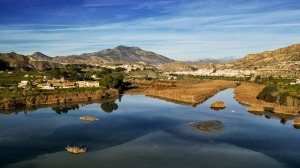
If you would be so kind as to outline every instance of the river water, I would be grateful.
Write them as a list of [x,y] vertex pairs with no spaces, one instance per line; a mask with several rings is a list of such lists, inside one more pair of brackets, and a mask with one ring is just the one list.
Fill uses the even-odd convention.
[[[294,128],[291,120],[280,120],[271,114],[258,116],[247,112],[246,107],[238,103],[233,97],[233,89],[228,89],[219,93],[202,104],[195,107],[174,104],[169,102],[140,95],[126,95],[114,102],[102,104],[78,105],[68,109],[42,108],[29,113],[12,113],[8,115],[0,115],[0,167],[28,167],[33,168],[37,167],[50,168],[56,167],[121,168],[127,168],[192,167],[208,167],[212,168],[217,167],[262,167],[266,168],[287,167],[300,167],[300,130]],[[216,131],[198,130],[189,126],[189,124],[206,121],[217,121],[223,125],[222,129]],[[80,155],[69,154],[64,148],[68,146],[83,146],[88,147],[87,153]],[[225,109],[216,111],[209,108],[211,102],[222,99],[228,105]],[[79,120],[79,116],[88,116],[99,117],[99,122],[89,123]]]

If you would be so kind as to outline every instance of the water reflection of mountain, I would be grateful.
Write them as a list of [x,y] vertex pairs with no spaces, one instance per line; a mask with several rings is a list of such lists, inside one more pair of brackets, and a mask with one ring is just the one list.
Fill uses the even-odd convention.
[[[28,136],[24,136],[17,138],[13,141],[8,141],[0,143],[0,149],[5,149],[0,152],[0,167],[6,164],[34,158],[40,154],[45,153],[52,153],[61,151],[69,144],[79,145],[83,144],[89,146],[89,152],[110,148],[133,140],[158,130],[162,130],[167,127],[174,127],[177,125],[177,121],[162,119],[157,119],[156,121],[140,119],[141,118],[132,116],[130,119],[126,118],[119,118],[117,124],[108,119],[97,123],[89,124],[84,123],[80,124],[71,124],[60,127],[48,134],[43,134],[43,132],[36,132]],[[9,151],[14,151],[12,155],[16,156],[11,158],[11,160],[6,159],[5,154]],[[21,151],[19,150],[26,146],[27,148]],[[123,131],[125,130],[131,130],[129,131]]]
[[66,113],[70,110],[74,110],[79,109],[79,104],[75,104],[71,105],[67,104],[67,105],[59,107],[60,106],[54,107],[52,107],[52,110],[56,112],[57,114]]
[[[114,167],[138,167],[152,163],[157,163],[163,167],[167,162],[179,167],[191,166],[185,161],[201,161],[192,167],[198,167],[206,161],[210,161],[207,167],[217,162],[222,168],[229,163],[241,163],[235,167],[259,167],[252,164],[253,163],[267,167],[262,157],[268,160],[277,160],[287,163],[291,163],[299,166],[299,151],[300,147],[298,131],[270,122],[263,122],[264,118],[254,117],[248,114],[243,106],[233,106],[237,113],[231,113],[227,110],[223,113],[213,113],[206,106],[201,106],[197,109],[186,107],[171,106],[169,103],[156,105],[148,104],[151,99],[143,97],[133,97],[130,101],[125,99],[124,103],[118,108],[125,113],[117,113],[110,115],[102,113],[98,104],[91,107],[80,107],[79,113],[85,112],[101,116],[101,121],[92,124],[81,122],[78,118],[79,114],[71,112],[63,117],[49,117],[57,114],[44,116],[28,117],[17,116],[13,117],[0,117],[2,139],[0,139],[0,167],[13,163],[20,162],[16,167],[51,167],[83,167],[87,164],[96,167],[112,167],[115,162],[122,165]],[[205,133],[195,131],[186,127],[186,123],[197,121],[208,121],[212,119],[218,120],[226,126],[223,132]],[[70,155],[63,149],[68,145],[87,145],[89,150],[85,155],[81,156]],[[36,159],[49,159],[49,162],[37,165]],[[68,162],[67,166],[62,166],[59,161]],[[54,153],[61,153],[61,155],[48,158]],[[129,166],[125,166],[127,159],[132,161]],[[238,148],[228,148],[224,145],[233,145]],[[24,162],[32,159],[33,161],[25,166]],[[98,163],[90,163],[87,158]],[[248,150],[254,151],[245,156]],[[276,167],[272,163],[269,167]],[[113,107],[113,103],[107,103]],[[202,109],[203,113],[197,113]],[[101,165],[104,161],[107,165]],[[10,134],[10,132],[18,132]]]

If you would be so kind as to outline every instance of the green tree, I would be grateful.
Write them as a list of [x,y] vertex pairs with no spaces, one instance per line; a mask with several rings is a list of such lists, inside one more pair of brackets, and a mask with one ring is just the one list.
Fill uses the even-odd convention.
[[114,79],[113,79],[112,75],[108,74],[106,75],[104,75],[101,81],[101,85],[106,88],[110,88],[112,84]]
[[120,67],[119,67],[115,69],[115,72],[123,72],[127,69]]
[[101,81],[101,85],[106,88],[112,88],[121,89],[123,82],[123,77],[124,79],[123,75],[119,74],[113,74],[115,75],[108,74],[106,75],[104,75]]

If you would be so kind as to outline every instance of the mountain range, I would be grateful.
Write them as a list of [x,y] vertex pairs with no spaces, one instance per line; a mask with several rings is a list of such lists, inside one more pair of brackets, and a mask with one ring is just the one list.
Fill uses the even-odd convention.
[[91,53],[86,53],[79,55],[77,55],[50,57],[40,52],[37,52],[31,55],[27,56],[13,52],[9,53],[0,53],[0,70],[11,69],[29,69],[44,70],[62,67],[62,64],[90,64],[97,65],[109,62],[142,62],[154,65],[164,64],[157,67],[160,69],[176,71],[177,70],[190,70],[192,65],[198,68],[206,68],[229,69],[248,69],[252,70],[266,68],[283,70],[281,69],[300,70],[300,44],[295,44],[290,46],[271,51],[267,51],[256,54],[249,54],[241,59],[223,63],[217,60],[212,60],[208,59],[195,62],[184,62],[180,63],[161,55],[149,51],[145,51],[137,47],[132,47],[120,46],[113,48]]
[[29,57],[35,60],[42,61],[48,61],[56,63],[75,64],[98,64],[110,62],[143,62],[149,64],[160,64],[174,62],[174,60],[168,58],[153,52],[143,50],[137,47],[136,47],[119,46],[112,49],[108,49],[104,50],[98,52],[86,53],[80,55],[58,56],[53,58],[45,55],[39,52],[37,52],[30,56]]
[[62,65],[60,64],[54,63],[47,61],[38,61],[34,60],[30,57],[29,57],[19,54],[12,52],[10,53],[0,53],[0,70],[12,70],[16,69],[31,70],[37,70],[41,71],[46,70],[58,68],[62,67]]
[[168,58],[150,51],[145,51],[137,47],[118,46],[112,49],[108,49],[97,52],[90,53],[86,53],[79,55],[60,56],[52,57],[46,55],[40,52],[35,52],[34,54],[26,56],[21,54],[13,53],[15,52],[7,53],[0,53],[0,70],[11,69],[16,69],[33,70],[31,69],[40,70],[45,70],[62,67],[62,64],[87,64],[98,65],[103,63],[112,62],[142,62],[153,65],[174,62],[174,60]]
[[200,59],[193,61],[186,61],[187,64],[194,65],[200,65],[214,63],[214,64],[219,63],[233,62],[233,61],[237,60],[237,58],[232,56],[226,56],[228,57],[224,57],[216,59],[208,58]]

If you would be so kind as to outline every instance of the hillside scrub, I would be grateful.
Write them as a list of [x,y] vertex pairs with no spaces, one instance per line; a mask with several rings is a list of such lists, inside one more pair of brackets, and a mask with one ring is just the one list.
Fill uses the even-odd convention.
[[[242,84],[235,88],[235,99],[242,104],[249,106],[250,106],[248,110],[272,111],[276,113],[291,114],[298,114],[300,111],[300,107],[298,106],[281,106],[280,104],[267,102],[263,100],[261,100],[257,98],[259,94],[263,91],[265,87],[264,85],[260,85],[251,83],[242,83]],[[274,89],[268,89],[268,88],[264,90],[272,90]]]
[[290,85],[289,82],[291,81],[288,81],[280,79],[271,79],[273,80],[268,80],[264,82],[264,86],[265,84],[267,86],[258,94],[257,98],[264,101],[274,103],[285,106],[300,106],[300,85]]

